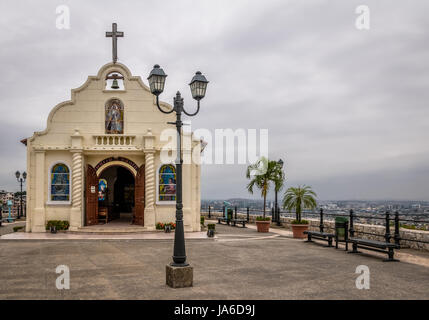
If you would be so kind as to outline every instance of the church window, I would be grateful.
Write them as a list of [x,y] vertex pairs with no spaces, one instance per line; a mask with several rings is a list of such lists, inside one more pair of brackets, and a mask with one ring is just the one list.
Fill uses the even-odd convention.
[[124,134],[124,110],[123,103],[118,99],[111,99],[106,103],[105,108],[105,128],[106,134]]
[[68,167],[63,163],[59,163],[54,166],[51,171],[51,180],[50,201],[70,201],[70,171]]
[[158,197],[159,201],[176,201],[176,170],[174,166],[170,164],[167,165],[162,165],[159,170],[159,184],[158,188],[159,193]]

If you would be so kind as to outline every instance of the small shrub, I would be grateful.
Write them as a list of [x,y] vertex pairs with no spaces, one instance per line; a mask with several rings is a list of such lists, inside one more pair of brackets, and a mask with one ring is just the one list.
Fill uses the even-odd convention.
[[290,223],[293,224],[309,224],[309,221],[302,219],[303,220],[298,221],[300,220],[294,220]]
[[201,215],[200,220],[201,225],[204,225],[205,221],[205,217],[203,215],[202,217]]
[[24,226],[15,226],[14,228],[13,226],[13,231],[16,232],[24,228]]
[[156,225],[156,229],[159,230],[164,230],[166,225],[170,225],[171,226],[171,230],[174,230],[176,226],[176,224],[172,222],[168,223],[164,223],[158,222]]
[[265,217],[265,218],[262,216],[257,216],[256,219],[256,221],[270,221],[270,217]]
[[69,222],[65,220],[49,220],[46,225],[46,230],[50,230],[51,227],[55,226],[56,230],[68,230],[69,226]]
[[207,226],[208,230],[215,230],[215,226],[217,225],[214,224],[208,224]]

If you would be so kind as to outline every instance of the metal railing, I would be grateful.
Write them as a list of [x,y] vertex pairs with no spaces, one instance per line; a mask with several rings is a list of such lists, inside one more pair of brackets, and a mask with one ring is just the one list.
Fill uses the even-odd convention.
[[[401,238],[399,233],[400,227],[409,230],[427,231],[429,234],[429,229],[414,229],[409,227],[418,224],[422,224],[429,228],[429,215],[425,214],[413,214],[414,217],[419,217],[419,219],[411,219],[397,211],[393,214],[389,211],[384,212],[378,211],[374,213],[356,214],[351,208],[349,212],[342,210],[332,210],[328,213],[324,213],[322,208],[321,213],[316,211],[304,210],[301,215],[303,219],[307,218],[312,219],[321,217],[321,223],[323,223],[323,217],[327,221],[333,222],[336,217],[345,217],[350,220],[349,227],[350,236],[357,234],[386,238],[386,240],[391,238],[395,240],[395,243],[400,244],[400,241],[407,241],[428,244],[429,241],[407,238]],[[232,208],[236,218],[238,213],[247,215],[247,221],[250,221],[250,215],[254,215],[258,216],[263,215],[263,209],[251,208],[239,208],[236,206]],[[354,226],[355,223],[366,224],[372,226],[380,226],[385,228],[385,234],[364,231],[355,229]],[[225,213],[225,207],[219,206],[202,206],[200,211],[208,213],[209,217],[214,213]],[[295,219],[295,212],[280,211],[280,217]],[[274,223],[275,221],[274,208],[266,210],[266,215],[271,216]],[[390,237],[390,226],[395,228],[394,237]],[[334,229],[334,227],[324,226],[328,229]],[[425,217],[428,219],[420,219],[420,217]],[[401,222],[407,223],[402,224]]]

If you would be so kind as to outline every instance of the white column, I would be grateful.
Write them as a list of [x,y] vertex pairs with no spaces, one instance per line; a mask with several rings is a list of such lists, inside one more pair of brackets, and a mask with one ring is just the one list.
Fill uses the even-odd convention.
[[77,231],[79,227],[83,227],[83,186],[84,182],[83,177],[83,138],[80,134],[78,129],[76,128],[74,133],[71,137],[71,143],[72,163],[72,177],[71,181],[72,195],[72,206],[69,219],[70,225],[70,231]]
[[155,202],[155,190],[156,186],[155,179],[155,165],[154,160],[155,154],[155,150],[154,143],[155,137],[152,133],[150,128],[144,136],[144,141],[145,167],[145,204],[144,221],[144,225],[147,229],[151,230],[155,230],[155,221],[156,217]]
[[83,156],[82,151],[72,151],[73,156],[72,157],[73,161],[72,166],[72,177],[71,181],[72,185],[72,207],[70,215],[70,231],[76,231],[83,226],[83,178]]
[[45,178],[46,174],[45,169],[45,151],[37,150],[35,152],[35,184],[34,182],[35,190],[35,206],[34,210],[31,214],[32,227],[31,230],[33,232],[46,232],[46,226],[45,201]]

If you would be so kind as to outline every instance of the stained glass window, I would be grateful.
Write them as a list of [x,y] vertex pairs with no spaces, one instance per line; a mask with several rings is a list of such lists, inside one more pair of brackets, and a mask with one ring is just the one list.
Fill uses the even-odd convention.
[[118,99],[111,99],[106,103],[105,110],[105,126],[106,134],[124,134],[124,108],[122,102]]
[[105,179],[100,179],[99,181],[98,198],[99,201],[104,201],[106,198],[107,184],[107,180]]
[[164,165],[160,167],[159,174],[159,201],[176,201],[176,171],[174,166],[169,164],[170,165]]
[[60,163],[55,165],[52,169],[51,174],[51,201],[70,201],[70,172],[68,167],[64,164]]

